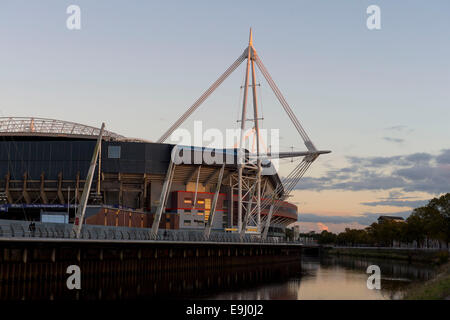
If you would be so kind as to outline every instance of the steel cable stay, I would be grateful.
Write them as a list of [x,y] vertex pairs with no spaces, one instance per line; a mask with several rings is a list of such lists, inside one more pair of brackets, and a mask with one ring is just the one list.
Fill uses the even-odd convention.
[[[289,197],[291,193],[299,182],[314,160],[309,158],[309,160],[303,159],[283,180],[272,192],[269,197],[265,198],[261,204],[261,211],[265,209],[270,205],[273,206],[272,211],[272,216],[276,213],[280,207],[282,201]],[[250,216],[254,215],[257,209],[255,206],[248,215]],[[283,196],[277,199],[277,195],[283,192]],[[268,218],[267,214],[264,221]]]
[[[265,208],[270,202],[270,207],[269,212],[266,217],[264,225],[265,225],[262,235],[262,239],[266,239],[270,225],[271,217],[279,210],[281,202],[287,198],[303,176],[310,166],[314,160],[310,161],[303,159],[302,161],[294,170],[295,173],[283,180],[288,182],[284,185],[283,196],[279,199],[275,199],[276,193],[273,194],[272,200],[265,203]],[[278,185],[280,186],[284,184]]]
[[291,120],[304,141],[305,144],[309,151],[316,151],[316,149],[312,143],[309,137],[290,107],[283,96],[273,80],[257,54],[255,50],[253,50],[254,58],[258,67],[279,101]]
[[209,97],[212,92],[214,92],[231,73],[247,58],[247,53],[245,50],[244,53],[220,76],[200,97],[167,131],[157,140],[158,143],[162,143],[182,124],[201,104]]
[[[238,119],[241,111],[241,104],[240,106],[243,96],[243,90],[245,82],[245,74],[243,74],[239,92],[239,96],[236,107],[236,114],[235,118]],[[237,120],[236,122],[238,122]]]
[[271,197],[265,198],[261,205],[263,209],[275,200],[273,199],[276,198],[276,195],[282,192],[284,196],[283,198],[288,198],[289,194],[293,189],[297,185],[301,178],[312,163],[311,161],[302,160],[297,166],[297,167],[292,170],[290,174],[284,178],[282,183],[279,184],[275,190],[271,192]]
[[[238,152],[239,156],[243,154],[242,150],[244,139],[245,121],[253,121],[256,140],[257,144],[256,163],[251,163],[247,160],[237,164],[238,174],[238,233],[247,231],[242,229],[243,217],[246,223],[256,211],[258,218],[257,223],[259,232],[263,229],[263,220],[265,225],[262,239],[266,239],[271,218],[278,210],[282,201],[286,199],[294,189],[313,162],[321,155],[331,151],[323,151],[316,148],[303,127],[272,78],[253,46],[251,29],[250,31],[249,44],[244,51],[234,62],[172,125],[156,142],[162,143],[182,124],[186,121],[215,90],[234,72],[241,63],[247,60],[246,65],[245,81],[242,106],[241,133]],[[302,139],[307,149],[307,152],[293,152],[283,152],[275,154],[271,152],[264,155],[260,153],[260,139],[258,109],[258,95],[256,89],[256,71],[259,70],[266,81]],[[262,197],[265,193],[261,193],[261,184],[262,160],[273,159],[293,158],[295,157],[303,157],[301,162],[282,180],[268,196]],[[252,87],[251,93],[253,97],[253,119],[247,119],[247,101],[249,93],[249,87]],[[261,211],[271,205],[267,215],[261,220]],[[152,225],[153,235],[157,234],[158,226]],[[251,203],[256,196],[256,205],[253,209]],[[256,176],[255,181],[251,180],[249,173]],[[262,100],[262,93],[259,89],[259,100]],[[256,191],[250,184],[257,184]],[[244,177],[244,168],[249,169]],[[250,154],[250,158],[254,158],[255,154]],[[250,199],[243,199],[251,194]],[[247,208],[243,207],[247,201]],[[245,217],[241,216],[245,212]]]

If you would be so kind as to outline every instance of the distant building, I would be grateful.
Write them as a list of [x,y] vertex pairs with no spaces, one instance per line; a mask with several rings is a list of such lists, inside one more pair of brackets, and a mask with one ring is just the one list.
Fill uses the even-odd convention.
[[400,222],[405,222],[404,218],[400,217],[392,216],[380,216],[378,219],[378,223],[382,223],[387,221]]

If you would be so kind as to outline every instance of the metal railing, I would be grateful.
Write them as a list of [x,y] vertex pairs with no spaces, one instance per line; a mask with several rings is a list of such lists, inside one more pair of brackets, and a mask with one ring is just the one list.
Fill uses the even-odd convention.
[[[150,228],[145,228],[117,227],[112,226],[84,225],[80,235],[80,239],[89,240],[155,241],[198,242],[239,243],[276,243],[280,244],[287,243],[286,241],[277,237],[269,237],[264,240],[256,235],[245,235],[242,237],[236,233],[226,233],[213,230],[207,239],[202,231],[174,230],[163,229],[159,231],[156,237],[152,237]],[[13,220],[0,220],[0,238],[12,238],[59,239],[77,239],[72,229],[72,224],[54,223],[47,223]],[[300,243],[298,242],[288,242],[291,243]]]

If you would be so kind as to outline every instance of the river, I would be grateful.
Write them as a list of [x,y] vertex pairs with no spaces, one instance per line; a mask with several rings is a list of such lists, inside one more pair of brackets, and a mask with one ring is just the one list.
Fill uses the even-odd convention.
[[[436,269],[430,265],[414,264],[396,260],[371,259],[342,256],[338,257],[334,256],[322,257],[302,256],[301,271],[290,275],[285,281],[258,286],[250,288],[224,292],[206,297],[208,299],[223,299],[227,300],[256,299],[310,300],[336,299],[341,300],[374,300],[401,299],[409,285],[430,279],[436,274]],[[367,288],[367,281],[370,274],[366,273],[367,267],[371,265],[379,265],[381,273],[381,290]]]
[[[65,278],[49,277],[47,281],[6,282],[0,283],[0,300],[131,300],[142,299],[147,300],[156,299],[223,299],[227,300],[260,299],[304,300],[311,299],[401,299],[406,287],[415,282],[424,281],[433,277],[437,271],[430,265],[416,265],[401,261],[335,256],[321,257],[304,255],[301,259],[289,263],[267,264],[256,266],[244,266],[224,269],[204,268],[173,272],[162,272],[150,273],[144,270],[139,274],[128,273],[124,276],[107,277],[97,274],[83,276],[81,290],[67,290]],[[371,290],[366,287],[369,274],[365,272],[369,265],[379,265],[381,272],[381,290]],[[32,270],[45,270],[43,265],[35,265]],[[9,265],[5,264],[0,269],[13,268],[13,264]],[[89,270],[89,264],[82,267]]]

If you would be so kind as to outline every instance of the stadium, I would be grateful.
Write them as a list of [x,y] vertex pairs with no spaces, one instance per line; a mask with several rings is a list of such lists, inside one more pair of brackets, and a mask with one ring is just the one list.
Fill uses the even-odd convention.
[[[262,205],[259,216],[251,215],[244,224],[238,214],[237,163],[217,164],[172,164],[171,155],[174,145],[130,138],[108,131],[103,131],[98,161],[93,178],[84,219],[84,224],[139,228],[151,228],[158,208],[162,213],[159,220],[159,229],[204,230],[213,209],[212,230],[219,232],[236,232],[242,227],[245,233],[261,234],[260,226],[269,218],[269,208]],[[0,219],[69,223],[74,223],[76,208],[80,205],[81,197],[100,129],[72,122],[50,119],[17,117],[13,118],[0,118]],[[297,220],[297,207],[293,204],[283,200],[279,175],[275,174],[261,176],[261,203],[273,196],[278,208],[269,219],[268,234],[273,237],[284,237],[286,227]],[[256,205],[252,198],[250,182],[244,190],[242,201],[250,213]],[[212,151],[224,154],[237,151],[233,149]],[[196,152],[196,148],[184,147],[184,152]],[[254,173],[245,171],[244,176],[253,177]],[[165,182],[169,189],[164,191]],[[218,198],[214,201],[215,193]]]

